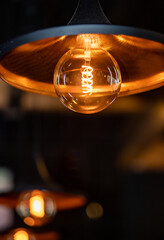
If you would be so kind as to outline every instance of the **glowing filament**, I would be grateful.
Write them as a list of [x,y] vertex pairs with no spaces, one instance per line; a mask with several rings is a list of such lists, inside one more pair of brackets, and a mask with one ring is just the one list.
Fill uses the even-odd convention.
[[29,236],[27,232],[25,231],[21,230],[17,232],[14,234],[14,240],[29,240]]
[[93,68],[89,66],[83,65],[82,68],[83,69],[82,74],[82,92],[86,94],[86,93],[90,95],[92,94],[93,90],[93,76],[92,71],[93,73]]
[[41,218],[44,217],[45,213],[44,204],[44,200],[42,196],[33,196],[35,197],[31,197],[30,202],[30,212],[33,216]]

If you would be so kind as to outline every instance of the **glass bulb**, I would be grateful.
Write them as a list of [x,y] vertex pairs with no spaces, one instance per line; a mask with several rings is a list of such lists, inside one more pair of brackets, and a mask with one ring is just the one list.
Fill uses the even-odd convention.
[[54,73],[54,84],[56,92],[61,102],[67,107],[72,110],[76,112],[87,114],[95,113],[100,111],[104,109],[112,103],[116,98],[120,90],[121,84],[121,75],[119,67],[116,61],[111,54],[104,50],[100,47],[100,43],[98,35],[92,34],[77,35],[76,45],[75,48],[71,49],[62,56],[56,66]]
[[18,202],[17,209],[18,214],[23,218],[24,223],[30,226],[40,226],[45,224],[49,222],[56,213],[57,211],[56,205],[51,194],[45,191],[44,191],[35,190],[23,193],[22,193]]

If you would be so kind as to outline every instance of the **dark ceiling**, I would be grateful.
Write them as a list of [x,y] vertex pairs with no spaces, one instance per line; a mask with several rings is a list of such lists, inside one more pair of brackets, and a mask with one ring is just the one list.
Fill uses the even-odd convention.
[[[13,172],[15,188],[25,189],[30,188],[54,188],[58,187],[65,191],[79,192],[87,196],[89,202],[98,202],[103,208],[103,215],[97,219],[90,219],[86,214],[86,206],[76,210],[59,213],[51,224],[38,229],[29,229],[35,232],[58,231],[63,239],[94,240],[104,239],[127,240],[164,240],[164,129],[164,88],[125,98],[121,98],[104,112],[88,116],[82,115],[71,112],[60,106],[54,99],[33,94],[24,93],[11,87],[5,86],[1,82],[0,115],[0,167],[7,167]],[[77,0],[66,1],[52,0],[1,0],[0,11],[0,28],[1,34],[0,39],[1,43],[13,37],[42,28],[64,25],[69,21],[77,5]],[[164,33],[164,0],[158,0],[154,1],[150,0],[117,0],[113,1],[101,0],[102,9],[113,24],[132,26],[143,28]],[[48,179],[40,173],[36,163],[36,154],[41,155],[45,162],[51,179]],[[8,232],[15,227],[27,227],[15,213],[15,224],[4,232]]]
[[[62,25],[66,25],[71,18],[78,2],[77,0],[66,1],[52,0],[1,0],[1,8],[0,23],[1,35],[0,42],[7,40],[15,36],[43,28]],[[155,0],[157,1],[149,0],[144,1],[140,0],[135,1],[127,0],[122,1],[120,0],[111,1],[105,0],[100,0],[101,4],[104,11],[106,15],[110,20],[113,24],[122,25],[133,26],[147,29],[164,33],[164,27],[163,25],[164,19],[163,15],[164,3],[162,0]]]

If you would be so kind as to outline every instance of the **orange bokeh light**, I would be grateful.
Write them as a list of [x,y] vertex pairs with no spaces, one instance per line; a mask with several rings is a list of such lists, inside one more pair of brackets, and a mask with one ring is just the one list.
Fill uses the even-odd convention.
[[14,240],[29,240],[29,235],[26,231],[22,230],[17,231],[14,235]]
[[32,215],[39,218],[43,218],[45,215],[45,207],[44,198],[40,195],[36,195],[38,196],[34,196],[30,198],[29,207],[30,207],[30,211],[31,215]]

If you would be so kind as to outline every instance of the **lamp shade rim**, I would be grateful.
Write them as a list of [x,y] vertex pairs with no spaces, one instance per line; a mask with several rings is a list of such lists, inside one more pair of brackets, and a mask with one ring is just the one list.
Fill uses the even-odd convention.
[[67,35],[68,36],[74,35],[91,33],[92,34],[104,34],[125,35],[130,36],[137,37],[150,40],[164,44],[164,34],[140,28],[125,26],[118,25],[100,24],[79,24],[75,25],[72,25],[60,26],[49,28],[39,30],[29,33],[20,36],[12,39],[0,45],[0,58],[1,58],[7,53],[15,48],[20,46],[24,44],[39,40],[55,37],[59,37]]

